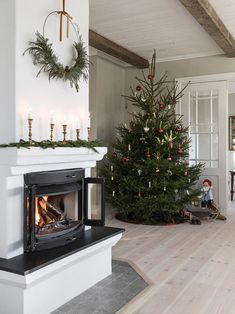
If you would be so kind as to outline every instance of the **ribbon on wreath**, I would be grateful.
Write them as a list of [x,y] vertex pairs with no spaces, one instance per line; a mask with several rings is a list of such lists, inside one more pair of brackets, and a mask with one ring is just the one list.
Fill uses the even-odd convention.
[[72,20],[72,16],[69,15],[67,11],[66,13],[65,6],[65,0],[62,0],[62,11],[57,11],[57,12],[60,16],[60,25],[59,36],[59,40],[62,41],[63,39],[63,16],[65,16],[67,20],[66,35],[67,39],[69,36],[69,28],[70,20]]

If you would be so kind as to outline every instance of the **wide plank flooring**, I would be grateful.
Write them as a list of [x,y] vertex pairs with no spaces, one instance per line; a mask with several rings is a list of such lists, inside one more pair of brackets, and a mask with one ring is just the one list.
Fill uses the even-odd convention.
[[126,231],[121,239],[113,249],[113,258],[129,262],[149,284],[147,288],[119,311],[117,314],[235,314],[235,210],[231,210],[227,221],[207,221],[203,220],[201,225],[192,225],[188,223],[169,226],[151,226],[130,224],[121,222],[110,216],[106,224],[115,227],[124,227]]

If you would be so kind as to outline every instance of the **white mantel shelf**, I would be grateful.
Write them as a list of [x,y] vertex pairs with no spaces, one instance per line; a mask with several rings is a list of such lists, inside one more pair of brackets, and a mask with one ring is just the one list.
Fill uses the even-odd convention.
[[51,149],[53,148],[44,149],[36,147],[33,147],[29,149],[12,147],[10,148],[0,148],[0,165],[6,169],[8,168],[10,175],[16,175],[23,174],[27,172],[42,171],[63,169],[76,168],[90,168],[95,167],[97,161],[102,160],[103,156],[107,153],[107,147],[95,147],[96,152],[92,149],[83,147],[77,148],[72,148],[68,147]]

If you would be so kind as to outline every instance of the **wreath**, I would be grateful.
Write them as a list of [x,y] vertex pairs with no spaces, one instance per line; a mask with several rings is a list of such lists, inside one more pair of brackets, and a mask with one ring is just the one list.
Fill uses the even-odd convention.
[[52,43],[49,43],[49,39],[44,37],[45,36],[36,31],[36,41],[30,41],[28,46],[31,46],[24,51],[23,56],[27,51],[33,58],[33,64],[41,66],[40,70],[37,74],[38,77],[42,71],[48,73],[49,81],[52,79],[60,79],[64,81],[69,81],[71,88],[75,87],[76,91],[79,92],[79,82],[82,77],[86,82],[88,79],[88,75],[89,61],[86,49],[82,40],[82,37],[76,32],[77,37],[78,41],[73,44],[76,53],[76,57],[73,58],[73,66],[63,66],[63,64],[58,61],[58,58],[54,52],[52,47]]

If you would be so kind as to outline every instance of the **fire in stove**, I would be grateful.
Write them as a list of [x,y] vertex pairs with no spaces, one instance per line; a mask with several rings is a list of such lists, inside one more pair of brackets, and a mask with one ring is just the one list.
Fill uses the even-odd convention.
[[54,206],[49,199],[49,196],[39,196],[41,197],[36,197],[36,209],[35,222],[37,226],[41,228],[47,224],[50,224],[61,220],[65,220],[66,219],[66,215],[64,213],[61,209]]
[[[67,217],[69,212],[71,211],[71,208],[66,208],[66,198],[71,200],[71,195],[67,195],[37,196],[35,199],[35,220],[36,232],[37,236],[42,236],[40,237],[46,236],[51,233],[63,233],[64,230],[70,229],[70,231],[78,227],[78,221],[74,221],[71,217]],[[71,201],[69,204],[71,205]]]
[[85,225],[104,226],[104,178],[85,178],[85,169],[66,169],[60,170],[30,173],[24,175],[24,244],[25,252],[39,251],[57,247],[71,243],[79,238],[84,233]]

